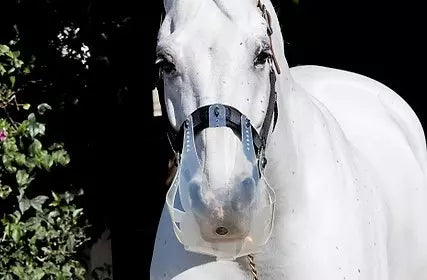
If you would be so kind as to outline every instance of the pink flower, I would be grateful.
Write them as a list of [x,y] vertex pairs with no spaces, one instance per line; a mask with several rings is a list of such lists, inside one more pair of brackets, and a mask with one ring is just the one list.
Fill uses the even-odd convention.
[[2,142],[6,140],[8,135],[8,134],[5,128],[4,128],[0,130],[0,141]]

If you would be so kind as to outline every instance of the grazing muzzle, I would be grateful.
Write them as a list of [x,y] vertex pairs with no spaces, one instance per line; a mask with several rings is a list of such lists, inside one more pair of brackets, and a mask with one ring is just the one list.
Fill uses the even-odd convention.
[[[186,250],[199,253],[215,256],[219,259],[231,259],[257,252],[265,245],[271,235],[274,217],[275,195],[265,179],[263,172],[266,162],[264,153],[265,139],[257,133],[247,117],[231,106],[219,104],[214,104],[199,108],[185,120],[177,137],[183,141],[176,145],[183,147],[178,161],[178,169],[170,189],[167,194],[166,201],[170,214],[175,234]],[[225,128],[231,128],[241,141],[241,153],[244,162],[242,176],[236,176],[237,179],[227,183],[228,188],[209,188],[209,197],[204,190],[206,186],[212,184],[201,165],[195,144],[195,136],[205,129],[210,128]],[[219,163],[218,168],[223,168],[224,163]]]

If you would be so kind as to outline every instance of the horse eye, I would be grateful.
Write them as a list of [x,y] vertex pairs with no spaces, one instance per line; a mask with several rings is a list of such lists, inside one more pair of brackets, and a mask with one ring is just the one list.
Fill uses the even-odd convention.
[[257,56],[254,61],[254,64],[256,68],[260,68],[261,67],[266,63],[269,58],[271,58],[271,53],[269,51],[265,50],[266,51],[261,51]]
[[173,73],[176,69],[175,65],[170,61],[170,59],[165,56],[162,55],[157,58],[155,63],[158,68],[164,73],[169,74]]

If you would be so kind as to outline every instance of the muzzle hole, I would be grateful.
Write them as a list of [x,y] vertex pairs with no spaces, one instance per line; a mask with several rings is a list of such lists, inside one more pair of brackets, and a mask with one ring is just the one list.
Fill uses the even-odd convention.
[[219,227],[216,229],[216,233],[219,235],[223,236],[227,234],[228,233],[228,229],[224,227]]

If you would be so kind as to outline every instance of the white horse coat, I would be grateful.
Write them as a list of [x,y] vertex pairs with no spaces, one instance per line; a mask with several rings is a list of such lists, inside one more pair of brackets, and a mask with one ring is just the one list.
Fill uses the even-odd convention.
[[[305,66],[289,69],[285,58],[278,20],[269,1],[264,1],[268,9],[273,15],[273,44],[282,72],[278,77],[276,88],[278,95],[279,118],[275,131],[271,134],[267,148],[268,163],[266,169],[266,176],[275,190],[277,196],[276,217],[272,236],[262,252],[254,255],[260,280],[361,279],[374,280],[399,279],[427,279],[427,195],[426,172],[427,157],[425,138],[420,122],[409,106],[394,92],[380,83],[358,74],[316,66]],[[168,211],[164,208],[157,234],[151,269],[151,280],[170,279],[183,280],[250,279],[249,267],[245,258],[229,261],[217,261],[213,258],[185,251],[174,235]],[[255,1],[233,0],[244,5],[256,5]],[[167,9],[173,9],[172,0],[165,2]]]

